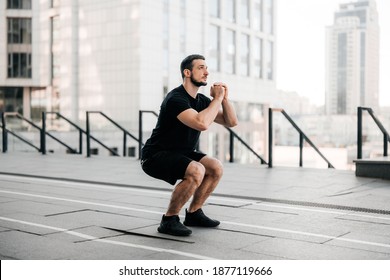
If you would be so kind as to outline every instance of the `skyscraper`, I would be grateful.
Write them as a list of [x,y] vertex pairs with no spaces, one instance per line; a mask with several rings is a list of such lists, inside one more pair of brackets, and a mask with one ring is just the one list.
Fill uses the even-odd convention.
[[379,35],[378,16],[375,0],[359,0],[356,2],[341,4],[338,11],[334,13],[334,22],[332,26],[327,27],[326,35],[326,113],[328,114],[355,114],[357,106],[364,106],[373,108],[374,110],[378,108],[379,66]]

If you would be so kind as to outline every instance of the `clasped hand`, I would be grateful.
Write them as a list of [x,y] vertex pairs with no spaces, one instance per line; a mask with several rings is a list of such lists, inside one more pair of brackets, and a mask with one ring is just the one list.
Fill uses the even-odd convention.
[[222,83],[218,82],[220,83],[215,83],[211,86],[210,91],[210,96],[216,99],[220,99],[221,101],[225,99],[227,99],[228,93],[228,89],[226,84]]

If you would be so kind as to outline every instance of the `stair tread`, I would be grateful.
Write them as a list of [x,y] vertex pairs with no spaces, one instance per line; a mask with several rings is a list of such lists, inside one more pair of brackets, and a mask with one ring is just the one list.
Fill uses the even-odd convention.
[[373,158],[361,159],[357,159],[353,161],[358,164],[361,163],[375,163],[390,164],[390,157],[379,157],[377,158]]

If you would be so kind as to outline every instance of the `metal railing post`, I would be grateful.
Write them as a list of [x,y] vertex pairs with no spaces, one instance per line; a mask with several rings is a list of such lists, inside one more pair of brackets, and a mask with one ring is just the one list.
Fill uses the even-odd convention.
[[299,133],[299,145],[300,153],[299,162],[299,166],[302,167],[303,165],[303,150],[304,138],[302,133]]
[[384,134],[384,141],[383,139],[384,143],[384,148],[382,149],[384,149],[383,153],[386,158],[388,155],[388,142],[389,140],[387,134],[384,133],[383,136]]
[[2,121],[2,147],[3,153],[6,153],[7,151],[8,141],[7,136],[8,136],[6,128],[5,113],[3,112],[1,113]]
[[127,136],[125,130],[123,133],[123,156],[126,157],[126,150],[127,146],[126,144]]
[[83,132],[80,128],[79,130],[79,154],[82,154],[82,144],[83,140],[82,139]]
[[233,163],[234,161],[234,136],[232,131],[230,131],[229,153],[230,155],[229,162]]
[[273,115],[272,108],[269,108],[269,110],[268,114],[269,114],[268,118],[269,122],[268,129],[268,156],[269,156],[268,160],[268,164],[269,168],[272,168],[273,158],[272,151],[273,153],[273,119],[272,121]]
[[90,132],[89,117],[89,113],[87,110],[86,115],[86,143],[87,153],[87,157],[90,157],[91,156],[90,145]]
[[44,112],[42,112],[42,126],[40,138],[40,146],[41,152],[44,156],[46,153],[46,113]]
[[358,107],[357,118],[357,159],[362,159],[362,107]]
[[143,113],[140,109],[139,114],[139,136],[138,140],[139,138],[138,149],[138,158],[141,159],[142,155],[142,144],[143,138],[142,140],[143,134],[143,126],[142,128],[143,124],[142,120],[143,114]]

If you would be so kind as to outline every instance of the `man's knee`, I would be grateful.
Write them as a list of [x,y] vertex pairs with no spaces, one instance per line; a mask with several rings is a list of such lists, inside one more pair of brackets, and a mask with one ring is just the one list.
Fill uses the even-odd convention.
[[217,178],[221,178],[223,174],[223,166],[221,162],[217,159],[212,159],[207,167],[206,174]]
[[188,165],[185,176],[185,179],[190,180],[191,180],[198,186],[201,184],[205,175],[206,171],[205,167],[201,164],[197,162],[193,161]]

